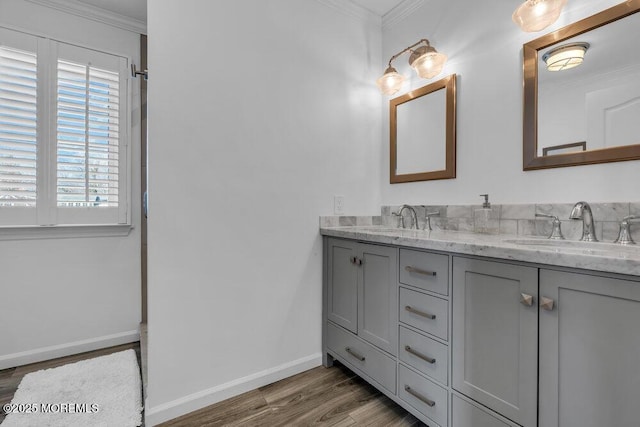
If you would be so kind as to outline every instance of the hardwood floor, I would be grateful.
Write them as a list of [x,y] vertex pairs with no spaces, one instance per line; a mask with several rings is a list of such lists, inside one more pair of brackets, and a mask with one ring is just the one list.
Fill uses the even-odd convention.
[[331,426],[339,427],[348,426],[426,426],[418,420],[345,367],[336,362],[335,366],[331,368],[319,367],[202,409],[162,424],[160,427],[202,427],[225,426]]
[[[319,367],[227,400],[162,424],[161,427],[272,426],[369,426],[424,427],[425,425],[341,364],[336,362],[334,367],[330,368]],[[142,366],[140,343],[133,343],[32,364],[0,371],[0,405],[11,401],[22,378],[28,373],[58,366],[133,348],[137,352],[139,366]],[[0,423],[5,419],[4,412],[0,411]]]
[[[121,351],[132,349],[136,351],[139,367],[141,362],[140,353],[140,344],[137,342],[94,351],[31,364],[8,369],[4,370],[0,370],[0,407],[6,403],[10,403],[22,379],[26,374],[43,369],[53,368],[67,364],[72,363]],[[4,411],[0,410],[0,423],[3,421],[6,415]]]

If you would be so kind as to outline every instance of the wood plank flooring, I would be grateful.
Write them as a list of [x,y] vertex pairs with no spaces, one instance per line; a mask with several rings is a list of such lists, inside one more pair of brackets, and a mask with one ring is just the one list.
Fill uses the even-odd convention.
[[[263,426],[331,426],[335,427],[352,426],[369,426],[424,427],[425,425],[345,367],[337,362],[333,368],[319,367],[227,400],[162,424],[161,427]],[[142,367],[140,343],[133,343],[32,364],[0,371],[0,405],[11,401],[21,380],[27,373],[58,366],[133,348],[137,353],[139,365]],[[5,417],[4,412],[0,411],[0,424]]]
[[160,427],[271,426],[331,426],[335,427],[350,426],[426,426],[418,420],[345,367],[336,362],[335,366],[331,368],[319,367],[202,409],[162,424]]
[[[94,351],[31,364],[4,370],[0,370],[0,407],[6,403],[10,403],[24,375],[43,369],[52,368],[79,361],[110,354],[121,351],[132,349],[136,351],[139,367],[140,365],[140,346],[138,342],[127,344]],[[6,415],[0,408],[0,424],[4,419]]]

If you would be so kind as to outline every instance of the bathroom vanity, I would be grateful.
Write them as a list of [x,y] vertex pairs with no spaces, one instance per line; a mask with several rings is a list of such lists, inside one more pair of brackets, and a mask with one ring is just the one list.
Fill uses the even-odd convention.
[[638,427],[640,416],[640,248],[603,243],[564,241],[446,231],[426,231],[388,228],[381,226],[359,227],[321,227],[324,243],[324,283],[323,354],[326,367],[338,360],[431,427],[574,427]]

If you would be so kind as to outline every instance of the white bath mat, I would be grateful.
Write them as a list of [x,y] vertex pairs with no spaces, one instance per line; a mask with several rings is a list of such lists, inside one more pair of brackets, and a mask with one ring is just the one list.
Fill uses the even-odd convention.
[[1,427],[133,427],[141,425],[141,413],[142,407],[140,375],[135,350],[127,350],[109,355],[81,361],[55,368],[43,370],[27,374],[22,380],[11,403],[2,408],[8,413]]

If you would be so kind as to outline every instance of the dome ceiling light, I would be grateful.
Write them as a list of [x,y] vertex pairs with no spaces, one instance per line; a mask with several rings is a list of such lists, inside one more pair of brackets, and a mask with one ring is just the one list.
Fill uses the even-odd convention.
[[542,59],[545,63],[548,71],[561,71],[570,69],[579,66],[583,62],[585,54],[590,45],[587,43],[580,42],[578,43],[572,43],[559,46],[550,50],[543,55]]
[[512,19],[524,32],[537,32],[546,28],[555,22],[558,18],[567,0],[526,0],[513,12]]

